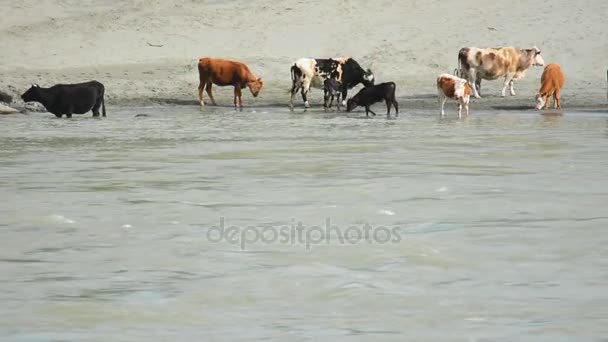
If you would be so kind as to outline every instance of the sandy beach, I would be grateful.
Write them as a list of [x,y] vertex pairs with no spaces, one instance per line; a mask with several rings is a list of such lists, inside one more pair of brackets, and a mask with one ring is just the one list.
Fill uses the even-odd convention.
[[[434,81],[438,74],[453,71],[457,63],[457,51],[464,46],[493,47],[499,46],[540,47],[547,63],[560,63],[568,79],[562,96],[565,107],[582,106],[603,107],[606,103],[606,57],[608,53],[608,27],[603,16],[608,12],[608,2],[599,0],[576,3],[563,0],[551,2],[514,1],[508,5],[475,0],[466,2],[412,1],[406,5],[380,1],[359,2],[289,1],[280,2],[264,0],[252,2],[226,1],[177,2],[153,1],[49,1],[42,4],[32,0],[25,0],[5,8],[0,27],[2,54],[0,89],[19,94],[34,82],[43,86],[97,79],[106,85],[108,105],[162,103],[195,104],[197,81],[196,61],[201,55],[241,60],[250,65],[253,72],[265,80],[266,86],[258,99],[247,96],[246,103],[260,105],[286,103],[290,63],[300,57],[352,56],[364,67],[371,67],[379,81],[395,81],[398,85],[398,98],[409,100],[407,106],[433,106],[435,100],[427,97],[435,94]],[[533,106],[532,96],[538,87],[542,68],[530,69],[525,79],[516,83],[517,96],[505,99],[496,98],[502,85],[500,81],[484,82],[485,94],[490,95],[488,101],[478,101],[477,106]],[[232,89],[216,89],[218,101],[230,102]],[[312,91],[313,104],[321,100],[320,91]]]

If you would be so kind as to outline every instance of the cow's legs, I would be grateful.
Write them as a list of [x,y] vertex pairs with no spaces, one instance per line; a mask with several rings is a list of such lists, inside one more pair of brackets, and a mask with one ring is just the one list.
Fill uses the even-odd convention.
[[62,114],[56,114],[54,115],[58,118],[61,118],[62,116]]
[[[465,79],[470,83],[468,84],[474,85],[473,88],[474,95],[477,99],[481,97],[478,90],[477,86],[477,82],[478,78],[477,71],[476,69],[471,69],[469,70],[463,70],[463,77],[461,77]],[[481,82],[481,78],[479,78],[479,86]]]
[[554,94],[554,98],[555,106],[556,109],[561,109],[560,96],[560,91],[558,90],[556,90]]
[[462,108],[463,106],[462,101],[460,98],[458,101],[458,115],[460,119],[462,116]]
[[99,117],[100,113],[99,114],[99,109],[101,105],[101,101],[99,100],[98,100],[91,109],[93,113],[93,117]]
[[236,109],[240,103],[241,108],[242,106],[242,93],[240,87],[237,85],[234,90],[234,105]]
[[329,97],[329,101],[330,100],[327,108],[331,109],[332,105],[333,107],[334,95],[330,95]]
[[515,96],[516,94],[514,88],[514,81],[516,80],[512,79],[511,80],[509,83],[510,90],[510,94],[511,96]]
[[368,110],[371,114],[372,113],[373,116],[376,116],[376,113],[371,110],[370,106],[366,106],[366,113]]
[[503,87],[501,91],[501,96],[504,97],[506,96],[506,90],[507,86],[510,86],[510,91],[512,96],[516,95],[515,94],[513,89],[512,80],[514,76],[514,74],[513,73],[509,73],[505,75],[505,76],[503,84]]
[[398,107],[398,103],[393,97],[392,102],[392,103],[395,108],[395,112],[396,112],[395,116],[397,117],[399,116]]
[[390,112],[392,105],[392,100],[389,98],[385,99],[385,100],[387,108],[387,118],[391,119],[390,118]]
[[212,82],[208,82],[206,85],[206,91],[209,96],[209,97],[211,101],[212,105],[216,106],[217,105],[214,99],[212,92]]
[[292,87],[290,93],[290,108],[293,109],[293,103],[295,95],[300,89],[302,86],[302,85],[297,79],[292,81]]
[[199,85],[198,90],[198,96],[200,104],[202,107],[204,106],[203,93],[205,85],[205,84],[201,82]]
[[312,80],[308,77],[309,78],[305,78],[303,82],[302,89],[301,93],[305,108],[309,108],[311,106],[310,105],[307,99],[307,93],[309,92],[310,86]]
[[545,94],[545,109],[550,109],[551,96],[547,94],[546,96]]
[[478,94],[481,95],[481,82],[482,80],[480,76],[478,74],[476,78],[475,86],[477,89]]
[[447,99],[448,98],[444,95],[442,90],[440,89],[438,89],[438,101],[440,109],[440,115],[443,116],[445,115],[444,110],[444,106]]
[[346,106],[346,102],[348,89],[345,85],[343,85],[342,94],[342,105],[345,106]]

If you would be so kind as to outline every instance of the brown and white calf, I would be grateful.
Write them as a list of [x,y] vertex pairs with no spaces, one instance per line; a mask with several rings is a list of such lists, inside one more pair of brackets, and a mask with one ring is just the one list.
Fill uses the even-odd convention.
[[460,119],[462,110],[463,105],[465,107],[466,115],[469,116],[469,104],[471,92],[471,88],[470,84],[467,80],[448,74],[443,74],[437,77],[437,89],[441,116],[445,115],[444,110],[444,106],[448,98],[458,100],[458,113]]
[[547,110],[550,106],[550,97],[553,96],[555,102],[554,106],[557,110],[561,108],[560,99],[560,91],[565,82],[565,77],[559,65],[553,63],[546,66],[541,77],[541,87],[539,91],[535,96],[536,104],[535,109],[540,110],[544,105]]
[[515,95],[513,85],[514,81],[521,79],[525,76],[526,71],[532,66],[544,66],[544,60],[539,49],[535,47],[528,49],[523,49],[511,47],[491,48],[487,48],[465,47],[460,50],[458,56],[458,60],[461,71],[461,77],[467,79],[470,83],[476,85],[473,89],[475,97],[480,98],[479,91],[482,79],[490,80],[494,80],[504,76],[504,81],[501,96],[505,96],[507,84],[510,88],[511,97]]

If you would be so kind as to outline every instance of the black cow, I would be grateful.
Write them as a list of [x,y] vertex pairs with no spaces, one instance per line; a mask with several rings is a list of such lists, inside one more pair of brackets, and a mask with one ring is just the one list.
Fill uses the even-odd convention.
[[[361,83],[365,86],[369,86],[374,84],[374,75],[370,69],[364,70],[353,58],[342,58],[320,59],[302,58],[294,62],[291,68],[292,87],[290,93],[290,107],[293,108],[293,102],[295,94],[301,89],[302,98],[306,108],[310,107],[307,98],[307,94],[311,86],[320,89],[324,87],[324,81],[329,78],[334,78],[341,83],[342,103],[344,105],[348,90]],[[325,103],[326,108],[328,103]]]
[[[330,77],[324,81],[324,107],[327,109],[331,108],[333,103],[335,97],[336,98],[337,108],[340,109],[340,98],[342,87],[342,83],[332,77]],[[327,103],[329,99],[329,104]]]
[[73,114],[83,114],[92,111],[94,117],[99,116],[99,109],[101,105],[103,115],[105,118],[106,114],[104,99],[105,88],[102,83],[95,81],[72,84],[58,84],[48,88],[42,88],[35,84],[30,87],[21,97],[25,103],[33,101],[40,102],[50,112],[60,119],[64,113],[67,118],[71,118]]
[[387,118],[390,118],[390,114],[391,104],[395,107],[396,116],[398,116],[398,104],[395,97],[396,86],[394,82],[386,82],[379,84],[363,88],[352,98],[348,99],[346,111],[349,112],[358,106],[364,106],[368,117],[370,112],[375,116],[376,114],[369,108],[373,104],[383,100],[386,102],[387,110]]

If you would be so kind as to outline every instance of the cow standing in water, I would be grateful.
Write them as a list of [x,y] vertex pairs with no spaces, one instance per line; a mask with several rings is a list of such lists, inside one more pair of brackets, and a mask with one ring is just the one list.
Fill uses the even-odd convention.
[[458,115],[461,119],[462,107],[464,106],[467,117],[469,114],[469,103],[471,92],[471,87],[467,80],[448,74],[443,74],[438,76],[436,83],[440,108],[440,114],[445,116],[444,107],[447,99],[454,99],[458,101]]
[[60,119],[64,113],[67,118],[71,118],[73,114],[83,114],[92,111],[94,117],[99,117],[99,108],[101,107],[103,116],[106,116],[105,104],[104,99],[105,89],[104,85],[97,81],[86,82],[73,84],[58,84],[48,88],[41,87],[35,84],[30,87],[21,97],[24,102],[30,102],[34,101],[42,103],[46,109]]
[[[374,84],[374,75],[370,69],[364,70],[353,58],[337,58],[323,59],[301,58],[294,62],[291,68],[292,87],[290,93],[290,106],[293,110],[293,102],[295,94],[301,90],[302,99],[306,108],[310,107],[307,96],[311,86],[320,89],[324,88],[324,82],[329,78],[335,78],[341,85],[342,101],[342,105],[346,104],[347,91],[360,83],[367,87]],[[326,100],[324,104],[327,109]]]
[[504,76],[504,81],[501,96],[505,96],[507,86],[509,86],[511,96],[515,95],[514,86],[514,82],[524,77],[527,70],[532,66],[544,66],[544,60],[541,55],[541,51],[536,47],[529,49],[521,49],[512,47],[492,48],[483,49],[474,47],[465,47],[460,50],[458,56],[458,60],[462,78],[466,79],[470,84],[475,85],[473,88],[475,98],[481,98],[479,92],[482,79],[490,80],[494,80]]
[[398,117],[398,104],[395,97],[396,85],[394,82],[387,82],[363,88],[354,96],[347,101],[347,106],[346,111],[350,112],[358,106],[363,106],[366,112],[366,116],[369,117],[370,112],[375,116],[377,115],[370,108],[371,105],[378,102],[385,101],[387,109],[387,119],[390,119],[390,114],[391,106],[394,106],[395,110],[395,116]]
[[254,76],[246,65],[240,62],[221,59],[209,58],[199,58],[198,67],[200,82],[198,89],[198,93],[200,105],[204,107],[203,90],[206,90],[213,105],[217,105],[212,94],[212,85],[215,84],[219,86],[234,86],[234,107],[242,106],[242,94],[241,89],[248,87],[254,97],[257,97],[260,91],[263,87],[263,80]]

